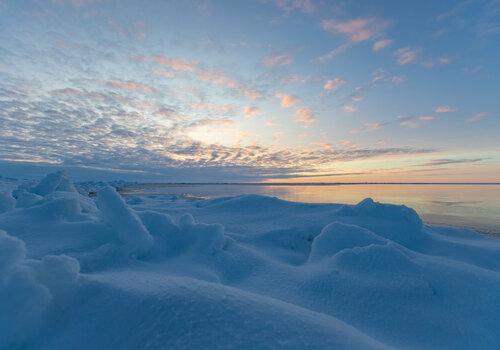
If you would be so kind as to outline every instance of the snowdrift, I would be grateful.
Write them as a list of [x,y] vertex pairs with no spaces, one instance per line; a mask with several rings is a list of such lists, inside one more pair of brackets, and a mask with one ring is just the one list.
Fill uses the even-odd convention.
[[101,183],[94,199],[86,195],[88,189],[73,185],[63,172],[49,175],[38,183],[24,183],[0,195],[0,349],[77,349],[250,348],[443,349],[500,349],[500,240],[480,235],[470,230],[425,225],[412,209],[366,199],[356,205],[292,203],[269,197],[251,195],[207,200],[185,200],[162,196],[124,199],[110,186]]

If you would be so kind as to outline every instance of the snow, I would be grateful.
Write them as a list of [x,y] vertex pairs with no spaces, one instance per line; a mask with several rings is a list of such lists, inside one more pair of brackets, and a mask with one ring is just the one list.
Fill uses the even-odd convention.
[[[255,348],[444,349],[500,349],[500,241],[469,230],[425,225],[412,208],[378,203],[368,198],[355,205],[293,203],[270,197],[252,195],[204,200],[187,200],[170,196],[121,197],[113,187],[100,182],[94,187],[76,188],[62,171],[34,183],[10,181],[1,185],[0,210],[0,349],[69,349]],[[87,194],[96,190],[98,196],[90,198]]]

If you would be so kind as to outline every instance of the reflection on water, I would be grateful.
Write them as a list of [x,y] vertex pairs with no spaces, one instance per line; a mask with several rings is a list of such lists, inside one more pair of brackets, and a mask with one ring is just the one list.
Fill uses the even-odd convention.
[[354,204],[365,198],[370,197],[379,202],[398,204],[404,204],[415,209],[427,223],[470,227],[485,232],[500,233],[500,185],[418,185],[410,184],[406,185],[374,184],[324,185],[241,185],[181,185],[147,184],[132,187],[127,189],[125,194],[171,194],[196,197],[209,198],[247,194],[257,194],[274,196],[290,201],[324,203],[345,203]]

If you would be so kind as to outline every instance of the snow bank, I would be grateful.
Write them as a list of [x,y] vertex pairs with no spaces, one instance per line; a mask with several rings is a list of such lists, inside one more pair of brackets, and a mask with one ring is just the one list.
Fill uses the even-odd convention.
[[88,197],[88,191],[78,191],[63,173],[54,173],[37,183],[26,183],[0,196],[0,349],[107,348],[135,349],[140,348],[335,348],[366,349],[383,348],[468,349],[473,348],[500,349],[500,241],[466,230],[423,225],[416,212],[407,207],[378,203],[369,198],[355,205],[291,203],[274,198],[254,195],[207,200],[187,201],[164,196],[123,199],[112,187],[99,183],[96,197]]

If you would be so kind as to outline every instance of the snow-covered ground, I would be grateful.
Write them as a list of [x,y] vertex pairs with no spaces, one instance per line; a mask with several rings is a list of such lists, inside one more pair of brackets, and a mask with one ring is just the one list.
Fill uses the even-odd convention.
[[77,188],[61,173],[54,173],[38,183],[2,179],[0,201],[0,349],[136,349],[215,348],[326,348],[370,349],[385,348],[428,349],[500,349],[500,240],[480,235],[470,230],[424,225],[413,209],[377,203],[368,198],[356,205],[292,203],[269,197],[252,195],[206,200],[187,200],[170,196],[128,197],[126,203],[112,187],[99,184],[96,198],[86,195],[87,187]]

